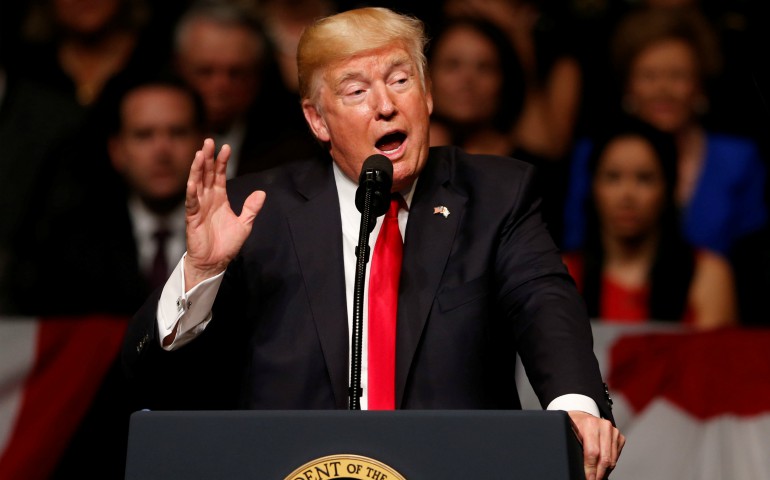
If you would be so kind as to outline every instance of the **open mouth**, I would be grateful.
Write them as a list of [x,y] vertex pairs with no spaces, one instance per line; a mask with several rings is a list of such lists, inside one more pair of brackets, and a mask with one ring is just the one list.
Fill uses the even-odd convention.
[[402,132],[394,132],[386,135],[381,138],[376,142],[375,147],[379,150],[385,153],[390,153],[394,152],[402,145],[406,138],[406,134]]

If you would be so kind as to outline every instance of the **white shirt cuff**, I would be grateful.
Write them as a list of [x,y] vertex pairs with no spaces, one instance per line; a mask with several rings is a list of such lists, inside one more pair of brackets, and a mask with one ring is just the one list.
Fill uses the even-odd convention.
[[[194,287],[189,292],[185,292],[184,273],[184,255],[175,268],[164,287],[158,304],[157,317],[160,345],[166,350],[173,350],[186,344],[199,335],[206,328],[212,317],[211,310],[223,278],[224,272],[205,280]],[[168,345],[163,347],[163,339],[170,335],[174,330],[177,325],[175,339]]]
[[598,406],[594,400],[588,396],[577,394],[566,394],[556,398],[547,406],[547,410],[558,410],[571,411],[576,410],[591,414],[597,417],[601,417]]

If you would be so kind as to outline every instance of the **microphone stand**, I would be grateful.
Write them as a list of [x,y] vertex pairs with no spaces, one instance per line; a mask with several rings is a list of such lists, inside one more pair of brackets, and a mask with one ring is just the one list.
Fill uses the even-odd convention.
[[364,288],[366,268],[370,255],[369,236],[375,224],[372,218],[372,204],[374,177],[374,172],[366,172],[364,200],[359,233],[359,242],[355,251],[357,259],[355,273],[354,289],[351,368],[349,395],[349,410],[361,410],[360,397],[362,396],[361,379],[363,311]]

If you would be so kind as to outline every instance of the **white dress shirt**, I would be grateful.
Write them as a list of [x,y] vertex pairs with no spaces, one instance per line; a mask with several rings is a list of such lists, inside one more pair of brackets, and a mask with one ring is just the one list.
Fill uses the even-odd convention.
[[226,178],[230,179],[236,176],[240,164],[241,154],[241,148],[246,135],[246,123],[242,121],[237,121],[224,133],[212,135],[216,145],[222,146],[226,144],[229,145],[231,152],[228,162],[226,172]]
[[186,250],[186,243],[185,232],[186,228],[184,203],[180,202],[179,206],[164,216],[160,216],[148,209],[144,203],[136,196],[130,196],[128,203],[128,208],[131,219],[134,238],[137,246],[139,264],[141,272],[147,272],[151,270],[157,247],[157,243],[154,237],[155,232],[162,228],[166,229],[169,233],[166,243],[166,265],[175,265],[182,257]]

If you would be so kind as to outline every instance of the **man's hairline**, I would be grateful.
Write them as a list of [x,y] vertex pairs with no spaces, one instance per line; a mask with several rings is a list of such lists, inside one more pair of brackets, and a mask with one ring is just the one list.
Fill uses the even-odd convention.
[[257,31],[244,24],[233,21],[226,21],[216,18],[207,17],[203,15],[194,15],[178,26],[174,33],[173,44],[173,52],[176,57],[187,56],[191,48],[189,44],[192,29],[197,25],[206,24],[227,29],[245,31],[252,40],[256,49],[255,61],[256,65],[264,62],[267,48],[265,40]]
[[185,101],[191,109],[192,119],[191,123],[194,131],[203,132],[202,125],[198,125],[196,117],[196,100],[193,92],[183,86],[170,84],[159,82],[150,82],[138,85],[129,89],[122,97],[119,102],[118,119],[118,127],[116,131],[112,132],[110,136],[120,137],[125,133],[126,123],[126,107],[130,99],[141,93],[148,93],[148,91],[155,91],[152,93],[161,93],[158,91],[165,91],[165,93],[175,93],[185,98]]
[[399,39],[389,43],[384,46],[361,51],[349,57],[344,57],[334,61],[330,64],[316,70],[311,78],[309,91],[309,95],[301,100],[302,105],[309,104],[320,114],[322,114],[322,108],[320,104],[320,94],[321,90],[324,86],[323,78],[329,70],[333,68],[338,64],[346,62],[356,58],[375,55],[375,52],[389,48],[397,45],[406,54],[405,60],[412,63],[414,70],[414,74],[418,76],[420,80],[420,86],[424,94],[428,94],[427,89],[428,82],[426,78],[427,74],[427,65],[424,65],[422,69],[419,68],[421,62],[413,57],[410,49],[405,47],[403,41]]

